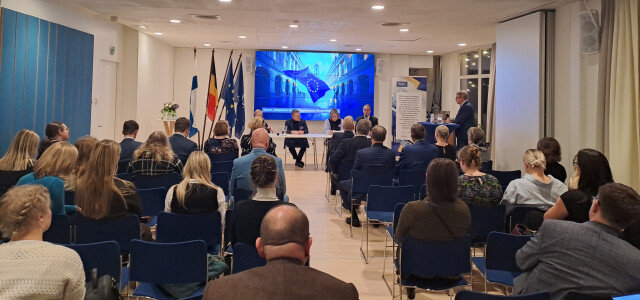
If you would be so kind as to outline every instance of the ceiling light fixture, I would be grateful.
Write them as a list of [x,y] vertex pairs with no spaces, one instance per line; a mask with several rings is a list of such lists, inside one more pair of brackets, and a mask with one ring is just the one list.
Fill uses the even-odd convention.
[[206,47],[212,46],[210,45],[212,44],[207,43],[202,44]]
[[425,52],[429,53],[434,53],[434,51],[432,50],[429,50]]
[[281,46],[282,49],[288,49],[288,46]]
[[464,47],[462,46],[467,46],[467,44],[465,43],[459,43],[458,46]]
[[372,9],[377,10],[381,10],[385,8],[383,5],[375,5],[371,7]]
[[161,32],[156,32],[153,34],[158,35],[163,35],[163,33]]
[[246,39],[248,37],[244,35],[239,35],[238,37],[242,39]]
[[331,39],[328,41],[332,42],[336,42],[338,40],[334,39]]
[[398,31],[403,32],[407,32],[410,30],[407,28],[402,28]]
[[181,23],[181,21],[177,19],[171,19],[170,22],[173,23],[177,24]]
[[233,0],[219,0],[219,2],[230,2]]
[[297,28],[300,26],[297,24],[290,24],[289,27],[292,28]]
[[138,25],[137,28],[140,29],[144,29],[142,30],[148,29],[148,26],[144,25]]
[[354,49],[357,51],[361,51],[363,49],[359,48]]

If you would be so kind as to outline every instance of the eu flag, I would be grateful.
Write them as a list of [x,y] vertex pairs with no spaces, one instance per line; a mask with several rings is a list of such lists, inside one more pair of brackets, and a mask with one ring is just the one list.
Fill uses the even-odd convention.
[[300,71],[289,70],[285,70],[284,73],[285,75],[294,79],[298,81],[304,85],[307,89],[311,98],[314,103],[319,99],[322,98],[329,89],[328,85],[322,80],[310,72],[308,66],[306,68]]
[[[221,97],[224,101],[226,110],[226,115],[225,120],[227,120],[229,124],[229,128],[233,128],[235,123],[236,114],[234,100],[234,96],[233,98],[234,92],[233,73],[232,62],[231,62],[227,71],[227,76],[225,81],[225,85],[223,88],[223,92]],[[230,129],[229,135],[231,135],[231,131]]]
[[236,113],[235,132],[235,136],[240,139],[245,128],[245,118],[244,95],[244,86],[242,62],[238,68],[238,74],[236,77],[235,87],[234,93],[236,105]]

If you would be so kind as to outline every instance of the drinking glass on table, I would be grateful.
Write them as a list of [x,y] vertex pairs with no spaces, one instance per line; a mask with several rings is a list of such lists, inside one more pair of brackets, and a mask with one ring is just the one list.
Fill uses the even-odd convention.
[[286,134],[287,132],[287,126],[283,126],[282,129],[282,134]]

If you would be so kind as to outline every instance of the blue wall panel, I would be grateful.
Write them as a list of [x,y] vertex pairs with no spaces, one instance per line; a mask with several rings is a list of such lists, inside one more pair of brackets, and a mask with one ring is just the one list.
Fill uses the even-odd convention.
[[0,156],[5,152],[16,133],[22,129],[32,129],[44,139],[44,129],[47,123],[54,121],[62,121],[72,128],[70,143],[79,137],[90,133],[91,100],[94,39],[93,35],[3,8],[2,7],[1,31],[0,84],[0,111]]

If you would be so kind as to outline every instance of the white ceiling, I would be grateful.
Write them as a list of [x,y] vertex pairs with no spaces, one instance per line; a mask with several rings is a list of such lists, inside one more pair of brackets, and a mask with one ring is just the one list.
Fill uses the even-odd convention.
[[[163,32],[158,38],[174,47],[202,47],[205,42],[216,48],[239,49],[279,49],[285,44],[289,50],[337,51],[353,52],[360,47],[365,52],[404,54],[426,54],[426,50],[434,50],[436,55],[490,44],[496,41],[496,23],[536,10],[555,8],[572,0],[233,0],[229,3],[216,0],[69,0],[107,17],[116,16],[119,23],[135,28],[139,25],[147,25],[148,29],[140,30],[147,33]],[[400,27],[385,27],[380,25],[384,22],[408,23],[409,32],[399,32]],[[195,20],[189,14],[220,15],[221,20]],[[372,10],[370,6],[380,4],[386,7],[380,11]],[[299,20],[299,28],[288,28],[293,20]],[[181,24],[171,24],[168,19],[181,19]],[[247,39],[239,39],[238,35],[246,35]],[[459,47],[458,43],[466,43],[467,47]],[[329,42],[334,38],[338,42]]]

